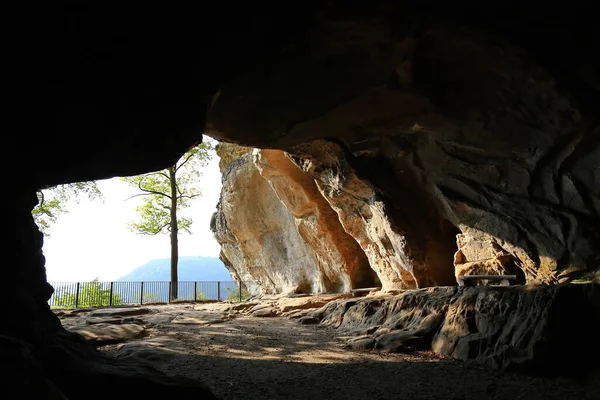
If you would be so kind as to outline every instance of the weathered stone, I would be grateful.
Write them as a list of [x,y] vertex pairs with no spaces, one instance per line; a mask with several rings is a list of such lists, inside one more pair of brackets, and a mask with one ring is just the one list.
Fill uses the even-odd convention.
[[268,308],[262,308],[252,312],[251,315],[254,317],[272,317],[276,316],[276,313],[274,309],[270,307],[266,307]]
[[251,302],[242,302],[230,306],[224,311],[229,312],[241,312],[252,308],[259,304],[260,304],[260,302],[255,301]]
[[477,362],[488,367],[558,375],[588,373],[593,367],[593,362],[600,354],[600,350],[595,344],[594,328],[600,321],[600,284],[563,284],[551,286],[538,286],[434,288],[405,292],[398,296],[383,298],[365,298],[333,302],[323,307],[313,314],[324,324],[358,335],[369,333],[376,342],[374,348],[388,351],[402,351],[429,348],[441,355]]
[[154,364],[168,361],[174,357],[179,356],[185,352],[180,349],[181,346],[177,340],[168,338],[154,338],[149,340],[139,341],[134,341],[119,345],[114,355],[114,357],[140,360]]
[[296,310],[290,311],[286,313],[282,313],[281,316],[286,317],[290,319],[297,319],[305,316],[310,313],[311,309],[308,309],[304,310]]
[[143,327],[136,324],[127,324],[113,325],[103,323],[105,324],[97,324],[89,326],[75,326],[67,328],[72,332],[78,333],[83,336],[87,341],[97,345],[116,343],[139,337],[143,334],[145,330]]
[[[318,141],[298,146],[290,151],[292,160],[307,173],[315,179],[320,191],[336,212],[344,228],[361,246],[377,276],[383,290],[398,289],[451,284],[455,281],[448,261],[455,251],[454,238],[455,231],[439,221],[444,219],[436,213],[434,204],[421,190],[410,186],[415,184],[409,174],[398,175],[398,180],[392,182],[393,169],[387,172],[385,166],[374,164],[371,169],[380,171],[376,174],[369,173],[369,177],[384,179],[390,193],[403,193],[393,205],[380,194],[384,191],[376,186],[377,182],[372,182],[360,176],[361,172],[354,167],[347,158],[345,149],[337,143]],[[410,197],[403,196],[409,189],[413,192]],[[411,209],[412,213],[404,213],[400,209]]]
[[145,320],[139,318],[131,317],[125,317],[127,318],[123,318],[121,321],[122,324],[142,324],[142,325],[146,323]]
[[263,178],[267,180],[278,198],[294,217],[298,231],[303,240],[316,254],[318,262],[316,273],[324,278],[324,290],[330,292],[346,292],[355,287],[371,287],[377,278],[368,261],[363,251],[354,239],[344,231],[337,214],[332,208],[320,191],[313,178],[305,173],[299,168],[280,150],[258,150],[254,153],[254,162]]
[[[49,338],[48,349],[44,356],[54,360],[60,357],[65,363],[58,364],[51,370],[47,371],[49,379],[57,385],[69,399],[90,399],[99,400],[106,397],[106,390],[89,391],[89,387],[98,387],[109,388],[115,391],[114,399],[127,399],[132,390],[146,398],[164,398],[171,394],[179,399],[212,399],[216,398],[207,387],[192,379],[166,375],[153,368],[147,360],[142,360],[131,357],[116,358],[107,356],[96,350],[80,335],[63,330],[53,337]],[[88,392],[82,397],[80,392]]]
[[0,335],[0,363],[3,398],[22,398],[60,400],[69,400],[55,385],[47,376],[44,372],[42,363],[34,356],[33,349],[31,345],[19,340],[5,336]]
[[[269,184],[260,174],[252,159],[249,148],[248,153],[232,162],[225,173],[221,195],[217,210],[211,222],[211,228],[221,246],[221,258],[236,280],[243,282],[255,282],[257,286],[248,287],[252,294],[265,293],[321,292],[326,290],[325,280],[319,272],[319,261],[315,252],[305,242],[299,233],[295,223],[295,218],[280,200]],[[217,153],[222,154],[230,145],[221,144]],[[252,207],[252,212],[248,212],[246,207]]]
[[77,315],[91,312],[96,310],[93,308],[77,308],[79,309],[74,309],[69,311],[69,314],[73,315]]
[[[568,281],[600,267],[598,251],[600,247],[600,148],[598,120],[559,88],[555,68],[544,68],[516,46],[498,44],[495,36],[443,24],[432,26],[421,36],[396,36],[386,23],[369,23],[375,14],[385,21],[388,10],[382,8],[365,15],[358,13],[347,17],[342,27],[335,18],[322,18],[313,26],[311,39],[281,60],[278,68],[267,74],[252,70],[224,86],[207,119],[210,133],[241,142],[250,137],[270,148],[284,149],[294,163],[314,180],[324,198],[336,213],[344,231],[355,239],[380,279],[383,290],[455,284],[454,276],[471,269],[491,274],[503,272],[518,274],[518,283],[554,283]],[[259,153],[266,158],[264,172],[286,184],[278,189],[283,203],[299,216],[299,228],[306,220],[302,200],[306,191],[267,158],[282,159],[276,149]],[[313,223],[302,238],[317,250],[321,244],[335,248],[328,240],[316,243],[310,233],[319,224]],[[349,62],[350,54],[363,54],[365,62]],[[305,89],[307,82],[318,82],[319,90],[312,92]],[[346,40],[349,31],[361,39]],[[382,41],[390,45],[380,50]]]
[[264,302],[260,302],[247,311],[251,313],[252,313],[256,311],[269,308],[269,309],[273,309],[275,305],[273,302],[270,302],[266,301]]
[[152,313],[151,309],[140,307],[134,307],[130,308],[113,308],[93,310],[89,314],[90,317],[108,317],[127,316],[131,316],[142,315]]
[[281,313],[285,313],[294,310],[302,310],[312,308],[319,308],[323,306],[332,301],[337,300],[341,298],[348,297],[347,295],[320,295],[316,296],[311,296],[292,298],[285,297],[278,300],[276,305]]
[[193,315],[183,315],[175,317],[171,322],[173,324],[196,325],[208,325],[221,323],[226,321],[226,319],[223,315],[213,314],[205,314]]
[[95,318],[86,318],[85,320],[85,324],[89,325],[100,324],[114,324],[129,323],[123,319],[119,318],[99,317]]
[[375,349],[382,349],[391,352],[395,352],[411,350],[427,349],[431,347],[431,342],[434,335],[440,327],[443,321],[445,316],[443,312],[435,312],[432,314],[428,314],[420,318],[416,318],[409,323],[405,323],[401,330],[392,331],[388,333],[384,333],[386,328],[382,328],[376,332],[378,335],[376,340]]
[[172,315],[163,315],[157,314],[159,315],[155,315],[144,317],[144,321],[149,324],[154,325],[166,325],[171,323],[171,321],[176,317]]
[[374,348],[376,343],[375,339],[371,338],[365,338],[358,340],[350,341],[346,344],[346,348],[353,349],[351,350],[361,351],[370,350]]
[[305,325],[319,324],[320,320],[317,318],[312,316],[308,316],[308,315],[300,318],[298,322]]

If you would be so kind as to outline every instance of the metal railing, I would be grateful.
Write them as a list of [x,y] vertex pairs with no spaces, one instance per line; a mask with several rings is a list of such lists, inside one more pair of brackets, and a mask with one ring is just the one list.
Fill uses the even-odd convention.
[[88,282],[50,282],[54,289],[54,293],[48,301],[51,308],[75,308],[108,307],[124,305],[140,305],[154,303],[168,303],[186,301],[219,301],[240,302],[250,296],[243,284],[239,285],[232,281],[189,281],[179,282],[175,285],[168,281],[123,282],[119,281],[105,282],[95,280]]

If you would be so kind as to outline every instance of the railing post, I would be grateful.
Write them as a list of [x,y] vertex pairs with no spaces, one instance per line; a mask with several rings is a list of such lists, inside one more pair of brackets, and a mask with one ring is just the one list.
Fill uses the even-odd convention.
[[198,301],[197,300],[197,283],[198,282],[194,281],[194,302]]
[[109,306],[112,307],[113,305],[113,286],[114,282],[110,282],[110,287],[109,302]]
[[220,301],[221,299],[221,292],[220,281],[218,281],[217,284],[218,287],[217,288],[218,296],[217,301]]
[[80,282],[77,282],[76,287],[75,307],[76,308],[78,308],[79,301],[80,287]]
[[239,302],[243,301],[242,300],[242,284],[240,280],[239,287]]
[[168,303],[171,303],[172,297],[172,283],[173,282],[169,281],[168,292]]
[[140,305],[143,305],[143,295],[144,287],[144,283],[142,280],[141,284],[140,299]]

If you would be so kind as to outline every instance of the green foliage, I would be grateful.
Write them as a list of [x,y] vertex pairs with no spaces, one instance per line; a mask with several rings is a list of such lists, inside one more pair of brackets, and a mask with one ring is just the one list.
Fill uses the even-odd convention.
[[[189,207],[191,200],[202,195],[196,184],[202,176],[201,168],[205,166],[212,157],[214,151],[212,143],[207,141],[192,148],[173,166],[163,170],[136,176],[120,178],[143,192],[135,196],[145,196],[145,202],[135,208],[139,215],[139,221],[127,224],[132,231],[145,235],[154,235],[170,230],[171,214],[171,208],[175,202],[176,211]],[[193,221],[189,218],[177,217],[178,230],[191,233],[190,228]],[[173,188],[176,194],[174,203],[172,196]],[[171,185],[174,180],[175,188]]]
[[[79,294],[79,298],[77,302],[77,294],[75,291],[74,293],[66,291],[58,294],[53,307],[58,308],[75,308],[75,305],[80,308],[96,307],[101,306],[110,306],[110,288],[104,288],[97,278],[92,281],[80,284]],[[113,293],[112,304],[113,306],[124,304],[119,293]],[[56,288],[59,293],[61,288]]]
[[82,197],[86,197],[91,200],[102,199],[102,194],[94,180],[87,182],[78,182],[60,185],[38,191],[38,204],[32,211],[33,218],[40,230],[44,235],[49,236],[51,232],[51,225],[55,223],[60,215],[67,213],[66,204],[70,201],[74,201],[78,204]]
[[143,302],[144,304],[153,303],[159,303],[160,301],[160,297],[157,293],[147,292],[149,293],[144,293],[143,298]]
[[208,300],[208,299],[204,292],[200,291],[199,290],[196,294],[196,300],[199,301]]
[[227,294],[226,301],[231,302],[238,302],[243,301],[251,297],[251,295],[246,289],[242,289],[242,295],[240,300],[240,297],[239,288],[234,289],[230,288],[227,288]]

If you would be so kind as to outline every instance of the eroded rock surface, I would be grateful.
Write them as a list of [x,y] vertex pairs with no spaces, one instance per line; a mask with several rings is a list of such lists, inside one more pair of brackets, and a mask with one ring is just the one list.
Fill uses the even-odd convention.
[[293,214],[298,231],[303,240],[316,254],[320,274],[326,282],[325,289],[330,292],[346,292],[353,288],[366,287],[372,287],[378,279],[375,273],[371,268],[363,251],[352,236],[348,235],[341,224],[337,214],[320,192],[313,178],[302,171],[281,150],[258,150],[254,153],[254,162],[263,178],[267,180],[279,199],[288,210]]
[[397,352],[431,349],[440,355],[477,362],[488,367],[558,375],[578,374],[583,375],[596,368],[595,361],[600,354],[595,342],[595,327],[600,321],[600,284],[579,285],[561,284],[552,286],[478,287],[452,287],[409,290],[397,296],[377,296],[329,303],[309,316],[320,320],[323,325],[335,327],[345,334],[356,336],[348,341],[348,347],[361,350],[370,349]]
[[142,326],[135,324],[116,324],[99,323],[88,326],[76,326],[69,328],[70,331],[80,334],[88,341],[97,345],[122,342],[123,341],[141,336],[145,330]]
[[89,313],[89,317],[115,317],[136,316],[148,314],[152,312],[150,309],[142,307],[132,307],[130,308],[112,308],[93,310]]
[[[301,184],[297,184],[293,197],[291,191],[284,192],[282,185],[290,185],[294,178],[301,179],[303,174],[290,162],[280,159],[281,164],[290,169],[290,180],[286,183],[276,178],[273,171],[268,172],[263,158],[262,173],[269,176],[273,183],[264,178],[254,162],[251,149],[241,153],[236,145],[220,144],[218,151],[224,161],[231,152],[237,156],[225,169],[221,197],[211,224],[212,229],[221,246],[221,258],[237,280],[252,288],[248,283],[255,284],[263,294],[288,293],[315,293],[348,290],[352,284],[360,284],[362,279],[368,278],[370,271],[360,250],[340,228],[338,222],[329,214],[323,199],[311,199],[303,192]],[[305,180],[311,193],[319,197],[311,180]],[[311,222],[300,217],[321,211],[321,215],[314,217]]]
[[271,299],[267,298],[257,301],[242,302],[228,307],[225,312],[231,315],[239,314],[265,317],[284,316],[291,319],[300,318],[317,309],[337,300],[349,298],[351,296],[343,294],[325,295],[315,295],[285,296]]
[[[600,268],[600,124],[588,107],[560,89],[556,70],[541,65],[523,49],[478,29],[468,29],[425,19],[418,26],[399,34],[386,6],[372,5],[370,12],[324,13],[315,22],[305,43],[288,51],[276,68],[266,73],[251,70],[224,86],[207,119],[210,135],[254,143],[285,150],[302,170],[312,177],[346,231],[360,245],[385,290],[455,284],[454,276],[466,274],[517,274],[517,283],[560,283]],[[597,83],[592,90],[598,100]]]

